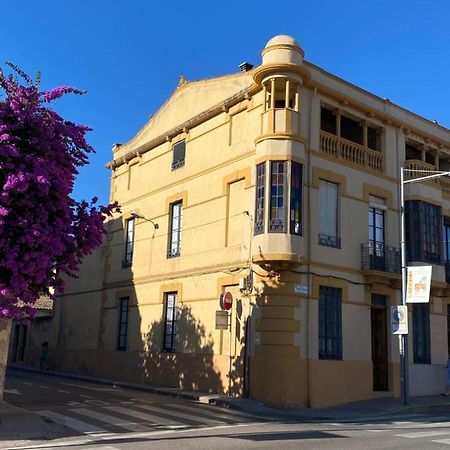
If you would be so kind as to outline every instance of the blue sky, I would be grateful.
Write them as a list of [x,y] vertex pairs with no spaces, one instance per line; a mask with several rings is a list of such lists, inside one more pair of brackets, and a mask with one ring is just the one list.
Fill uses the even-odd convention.
[[78,199],[99,196],[103,203],[108,202],[109,172],[103,165],[112,158],[111,147],[114,142],[126,142],[135,134],[173,91],[182,73],[189,81],[236,72],[241,61],[260,63],[260,53],[268,39],[278,34],[290,34],[298,40],[305,51],[307,60],[347,80],[445,126],[450,127],[450,61],[450,1],[387,0],[323,0],[315,2],[301,0],[280,2],[233,0],[221,1],[81,0],[1,0],[0,65],[8,59],[31,74],[41,70],[43,89],[69,84],[89,91],[85,96],[67,96],[55,105],[55,109],[67,118],[93,127],[89,140],[98,152],[91,157],[90,165],[82,169],[73,194]]

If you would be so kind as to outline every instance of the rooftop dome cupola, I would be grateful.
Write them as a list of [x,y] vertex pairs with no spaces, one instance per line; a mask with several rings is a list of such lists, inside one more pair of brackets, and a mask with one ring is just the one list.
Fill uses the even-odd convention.
[[269,40],[262,52],[262,64],[254,71],[254,79],[257,84],[262,85],[269,77],[278,76],[288,76],[301,82],[305,78],[308,76],[308,72],[303,66],[304,51],[293,37],[286,35],[278,35]]
[[262,52],[263,61],[262,65],[275,64],[289,64],[302,65],[303,61],[304,53],[297,41],[293,37],[286,35],[278,35],[269,40]]

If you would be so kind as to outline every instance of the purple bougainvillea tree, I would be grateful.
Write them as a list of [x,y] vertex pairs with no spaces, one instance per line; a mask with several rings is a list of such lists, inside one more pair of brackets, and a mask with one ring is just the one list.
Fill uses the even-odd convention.
[[65,120],[48,106],[51,102],[67,93],[82,94],[79,90],[68,87],[61,87],[45,92],[40,91],[38,78],[36,82],[12,64],[8,64],[13,72],[7,76],[0,71],[0,318],[16,318],[32,317],[35,311],[34,303],[42,295],[52,296],[53,291],[62,291],[64,286],[60,275],[75,276],[82,258],[101,244],[105,232],[103,221],[116,209],[118,205],[96,206],[96,197],[89,203],[84,201],[76,202],[71,196],[78,167],[88,164],[88,154],[94,151],[84,138],[90,128]]

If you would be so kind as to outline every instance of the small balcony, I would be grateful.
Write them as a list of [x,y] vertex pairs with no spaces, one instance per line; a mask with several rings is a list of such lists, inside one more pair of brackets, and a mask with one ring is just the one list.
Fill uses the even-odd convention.
[[400,250],[397,248],[387,246],[381,243],[371,242],[361,244],[361,267],[363,271],[374,271],[385,272],[395,274],[401,274],[401,259]]

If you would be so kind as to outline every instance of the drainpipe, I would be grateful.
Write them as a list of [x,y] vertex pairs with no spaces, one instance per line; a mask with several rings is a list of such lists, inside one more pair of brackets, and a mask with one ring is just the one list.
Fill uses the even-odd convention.
[[307,155],[307,203],[308,207],[307,222],[307,248],[308,296],[306,306],[306,353],[307,375],[307,408],[311,407],[311,375],[310,352],[310,308],[312,289],[311,260],[311,179],[311,150],[310,148],[312,132],[312,119],[314,107],[314,103],[317,95],[317,88],[315,86],[311,100],[310,114],[309,119],[308,142],[306,147]]

